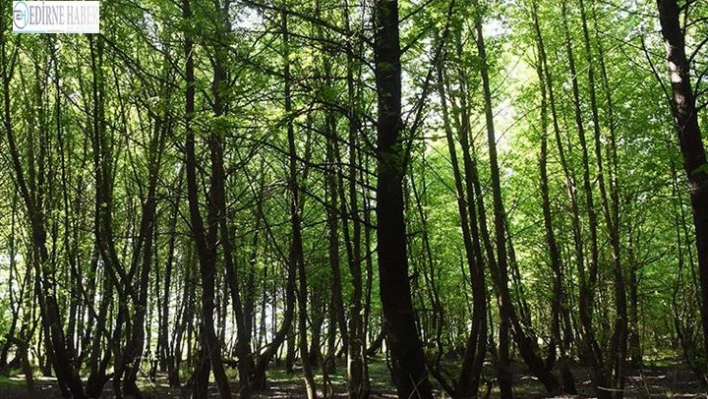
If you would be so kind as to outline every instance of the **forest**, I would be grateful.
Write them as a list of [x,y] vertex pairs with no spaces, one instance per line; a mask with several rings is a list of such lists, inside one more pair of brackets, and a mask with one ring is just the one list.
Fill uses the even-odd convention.
[[708,394],[708,119],[708,0],[101,0],[99,34],[14,34],[11,20],[13,1],[0,0],[0,399],[303,398],[493,399],[566,397],[690,399]]

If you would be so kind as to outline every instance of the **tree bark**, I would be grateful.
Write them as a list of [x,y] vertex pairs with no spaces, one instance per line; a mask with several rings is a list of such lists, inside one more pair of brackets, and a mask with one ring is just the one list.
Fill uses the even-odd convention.
[[399,398],[418,397],[424,399],[432,399],[432,389],[426,373],[423,350],[417,331],[408,275],[408,263],[406,246],[406,229],[404,217],[403,181],[405,173],[404,154],[401,134],[403,126],[401,115],[401,72],[398,6],[397,0],[377,0],[375,4],[375,42],[374,46],[375,72],[378,102],[377,145],[377,227],[380,289],[387,343],[390,347],[393,363],[393,372]]
[[[698,255],[699,275],[701,286],[701,324],[703,329],[704,349],[708,358],[708,163],[699,125],[695,94],[691,86],[690,64],[686,54],[684,34],[680,24],[680,10],[677,0],[657,0],[659,15],[665,46],[672,91],[671,106],[677,135],[683,159],[683,164],[689,184],[689,193],[696,236],[695,241]],[[708,372],[704,368],[702,378],[708,385]]]

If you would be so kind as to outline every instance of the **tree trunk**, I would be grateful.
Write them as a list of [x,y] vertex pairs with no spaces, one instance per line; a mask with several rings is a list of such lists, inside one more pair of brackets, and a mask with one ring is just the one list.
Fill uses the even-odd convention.
[[[470,198],[472,188],[472,184],[468,181],[466,197],[462,174],[460,170],[456,147],[450,122],[445,87],[444,66],[442,62],[437,66],[438,82],[438,89],[441,101],[444,126],[455,182],[458,209],[468,269],[471,277],[473,302],[472,315],[472,324],[470,330],[460,373],[454,392],[454,397],[459,399],[476,397],[478,393],[484,359],[486,355],[486,318],[487,308],[485,275],[481,248],[477,232],[476,219],[473,205],[474,197]],[[468,210],[471,210],[472,220]],[[470,233],[473,229],[475,234]]]
[[[207,359],[213,370],[217,388],[222,399],[228,399],[232,398],[230,387],[225,372],[221,356],[221,346],[214,327],[214,307],[216,266],[217,258],[216,245],[218,240],[219,214],[218,202],[219,190],[213,190],[214,183],[218,179],[213,160],[215,154],[212,147],[212,196],[209,201],[208,218],[209,223],[206,229],[201,214],[197,182],[197,165],[195,149],[195,134],[192,126],[195,109],[195,84],[193,42],[190,32],[185,32],[184,54],[186,58],[185,76],[187,85],[186,94],[185,117],[186,142],[185,149],[186,155],[187,189],[192,234],[198,254],[202,286],[201,305],[200,360],[199,370],[195,375],[199,383],[195,385],[194,394],[199,395],[205,393],[203,384],[209,384],[203,378],[208,375],[208,366],[204,365]],[[183,18],[189,23],[192,18],[192,12],[189,0],[183,0],[182,4]],[[210,143],[213,147],[214,137],[217,133],[212,133]]]
[[597,217],[594,204],[592,186],[590,178],[590,172],[589,159],[582,113],[580,107],[580,93],[569,27],[567,17],[567,4],[565,0],[562,4],[563,10],[563,25],[565,36],[566,49],[569,61],[569,71],[571,76],[574,105],[574,116],[582,153],[583,181],[590,234],[590,249],[591,253],[588,274],[582,273],[580,277],[580,318],[585,348],[590,357],[594,373],[598,397],[604,399],[613,396],[606,388],[610,388],[611,382],[607,374],[604,356],[596,339],[592,323],[594,288],[597,279],[599,256],[597,233]]
[[298,281],[298,332],[301,360],[308,399],[315,399],[317,395],[313,371],[309,360],[307,334],[307,277],[303,251],[303,246],[301,230],[299,191],[296,163],[297,158],[294,127],[291,115],[292,108],[291,79],[289,53],[289,34],[287,20],[287,14],[282,12],[282,29],[283,43],[286,50],[284,55],[285,63],[284,78],[285,112],[288,117],[287,129],[289,152],[289,176],[291,193],[290,210],[291,214],[292,242],[290,257],[291,268],[297,269]]
[[[495,231],[496,255],[496,265],[492,262],[492,275],[498,294],[501,317],[500,326],[500,360],[501,364],[500,377],[500,386],[502,398],[511,398],[511,377],[505,369],[508,365],[508,335],[512,334],[518,346],[520,353],[530,370],[551,394],[556,393],[561,386],[554,374],[548,369],[535,351],[536,341],[523,327],[513,306],[511,294],[508,287],[509,282],[508,271],[508,255],[506,249],[505,217],[497,157],[496,140],[489,73],[481,19],[476,22],[477,44],[479,55],[483,63],[481,71],[485,108],[485,115],[487,130],[492,186]],[[509,386],[501,386],[502,382]]]
[[[680,24],[680,9],[676,0],[657,0],[660,21],[664,40],[673,96],[671,102],[672,112],[675,122],[675,127],[683,157],[683,162],[689,185],[689,192],[696,235],[696,244],[698,256],[699,274],[701,285],[701,322],[703,330],[704,349],[708,358],[708,164],[698,121],[698,112],[695,95],[691,85],[690,64],[686,54],[684,34]],[[708,372],[704,368],[702,378],[708,385]]]
[[540,188],[542,200],[542,207],[546,240],[549,250],[551,268],[553,275],[553,294],[551,308],[551,339],[548,356],[546,360],[546,367],[551,369],[557,354],[557,349],[560,349],[560,362],[559,366],[562,378],[562,389],[565,393],[577,394],[573,376],[569,368],[570,354],[570,349],[561,335],[561,319],[563,308],[565,292],[563,285],[563,267],[560,250],[553,227],[553,220],[550,201],[548,173],[547,167],[548,159],[548,120],[548,102],[545,72],[546,54],[537,14],[537,2],[533,1],[532,15],[539,54],[539,61],[537,67],[541,96],[541,148],[539,158],[540,180]]
[[376,189],[377,197],[377,227],[380,292],[383,310],[387,344],[391,350],[393,365],[393,377],[396,382],[398,396],[402,399],[414,397],[432,399],[431,385],[426,374],[423,350],[417,331],[408,275],[408,263],[406,245],[406,227],[404,217],[403,180],[405,174],[404,155],[401,133],[403,122],[401,116],[401,72],[398,6],[397,0],[377,0],[375,4],[375,42],[374,49],[376,82],[378,102],[377,145],[378,177]]

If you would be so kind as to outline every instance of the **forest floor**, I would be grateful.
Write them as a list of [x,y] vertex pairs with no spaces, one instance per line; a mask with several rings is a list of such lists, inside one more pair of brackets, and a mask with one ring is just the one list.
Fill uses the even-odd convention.
[[[683,363],[645,366],[640,370],[633,370],[629,372],[625,394],[625,398],[695,399],[708,397],[691,371]],[[34,395],[30,396],[27,391],[22,374],[11,377],[0,377],[0,399],[52,399],[61,397],[53,379],[37,377]],[[289,375],[280,370],[274,370],[269,373],[269,389],[253,396],[258,399],[305,398],[304,384],[299,374]],[[514,367],[514,393],[516,398],[535,399],[548,397],[540,383],[526,371],[523,365],[516,363]],[[396,397],[385,363],[381,361],[374,361],[370,366],[372,390],[371,399],[392,399]],[[162,376],[158,376],[155,382],[142,379],[141,384],[145,399],[180,399],[190,397],[185,390],[170,388]],[[595,396],[591,381],[591,372],[587,368],[576,366],[573,370],[579,394],[576,398],[591,398]],[[346,398],[345,368],[342,364],[332,378],[335,398]],[[108,383],[101,398],[109,399],[114,398]],[[498,398],[498,391],[494,386],[488,399]],[[213,385],[210,397],[218,398],[218,393]],[[318,388],[322,388],[321,374],[317,376]],[[436,397],[443,398],[448,396],[437,390]],[[494,375],[491,368],[484,373],[489,376]],[[235,392],[238,386],[233,386]]]

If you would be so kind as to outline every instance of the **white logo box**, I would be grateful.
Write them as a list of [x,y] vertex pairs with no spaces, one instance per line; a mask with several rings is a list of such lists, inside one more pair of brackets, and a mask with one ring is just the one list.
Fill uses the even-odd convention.
[[12,13],[13,33],[100,33],[100,1],[14,1]]

